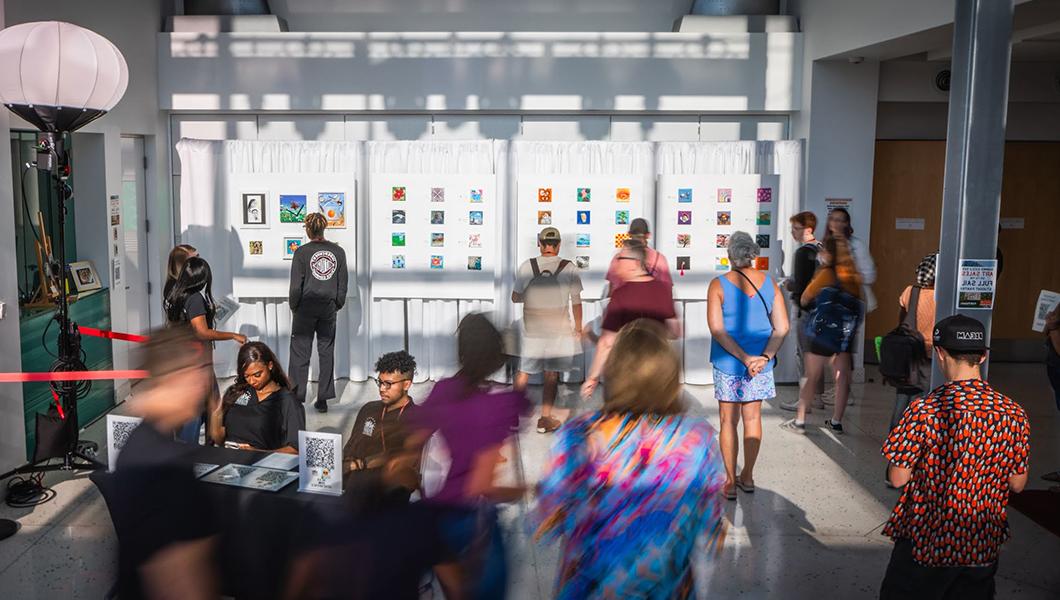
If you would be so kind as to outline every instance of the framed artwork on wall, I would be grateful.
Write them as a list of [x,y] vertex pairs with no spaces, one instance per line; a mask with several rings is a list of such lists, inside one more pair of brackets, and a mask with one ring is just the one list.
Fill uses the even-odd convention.
[[328,228],[346,228],[346,201],[344,192],[320,192],[318,195],[318,209],[326,218]]
[[70,263],[70,273],[76,289],[78,293],[99,289],[102,287],[97,271],[91,261],[79,261]]
[[283,239],[283,258],[286,260],[291,260],[298,249],[303,243],[303,237],[295,237],[285,236]]
[[245,229],[260,228],[266,228],[270,227],[268,215],[268,196],[267,192],[245,192],[240,194],[240,227]]

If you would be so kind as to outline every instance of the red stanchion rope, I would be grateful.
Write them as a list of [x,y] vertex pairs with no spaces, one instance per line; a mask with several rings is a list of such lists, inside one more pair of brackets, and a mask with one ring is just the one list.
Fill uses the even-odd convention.
[[103,330],[82,326],[77,326],[80,333],[84,335],[95,337],[140,343],[145,343],[149,341],[149,337],[139,335]]
[[0,383],[54,382],[61,381],[106,380],[123,379],[143,379],[149,376],[148,370],[101,370],[99,371],[74,371],[19,373],[0,373]]

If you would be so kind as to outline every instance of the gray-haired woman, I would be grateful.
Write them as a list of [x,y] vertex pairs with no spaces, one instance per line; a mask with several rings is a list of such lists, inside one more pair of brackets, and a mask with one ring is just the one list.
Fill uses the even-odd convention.
[[[736,499],[736,487],[748,493],[754,492],[753,470],[761,442],[761,401],[776,397],[772,370],[775,356],[788,332],[788,319],[782,295],[774,280],[765,272],[757,271],[753,265],[761,250],[748,233],[740,231],[729,237],[728,254],[732,271],[712,280],[708,289],[708,324],[712,337],[711,360],[714,375],[715,397],[719,404],[721,426],[719,439],[727,476],[727,483],[724,492],[728,499]],[[737,425],[742,418],[745,458],[741,473],[737,477],[735,470],[738,453]]]

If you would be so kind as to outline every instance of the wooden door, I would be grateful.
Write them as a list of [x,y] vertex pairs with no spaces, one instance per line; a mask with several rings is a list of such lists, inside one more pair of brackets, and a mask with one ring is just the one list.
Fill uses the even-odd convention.
[[[1007,142],[1005,152],[1001,210],[1001,219],[1023,218],[1023,229],[1001,229],[998,243],[1004,255],[1004,269],[998,282],[992,334],[995,340],[1028,340],[1041,337],[1030,329],[1036,300],[1041,289],[1060,291],[1060,228],[1060,179],[1054,175],[1060,171],[1060,142]],[[881,307],[867,317],[867,339],[886,333],[897,324],[897,298],[903,288],[914,281],[916,265],[923,256],[938,249],[945,157],[945,141],[899,141],[877,141],[874,172],[871,235],[871,251],[877,264],[878,276],[874,289]],[[896,218],[924,218],[924,230],[896,230]]]
[[[915,281],[915,269],[924,256],[937,251],[941,220],[941,209],[945,162],[945,141],[897,141],[877,141],[874,168],[870,249],[877,267],[877,279],[873,287],[879,306],[866,320],[866,339],[870,340],[894,328],[897,323],[898,297],[903,289]],[[896,230],[896,219],[923,218],[924,230]]]

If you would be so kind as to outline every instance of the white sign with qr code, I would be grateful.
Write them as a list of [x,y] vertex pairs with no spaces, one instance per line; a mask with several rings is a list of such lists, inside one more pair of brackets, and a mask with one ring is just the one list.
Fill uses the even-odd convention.
[[131,432],[141,423],[142,419],[138,417],[134,417],[113,415],[107,415],[106,424],[108,461],[108,468],[110,472],[114,472],[116,468],[116,462],[121,450],[126,443]]
[[342,434],[299,431],[299,492],[305,492],[338,495],[342,495]]

